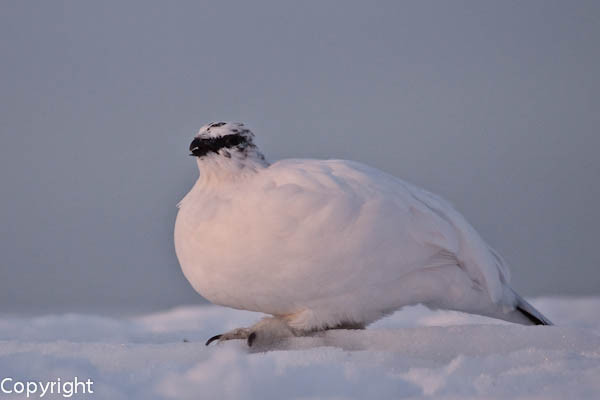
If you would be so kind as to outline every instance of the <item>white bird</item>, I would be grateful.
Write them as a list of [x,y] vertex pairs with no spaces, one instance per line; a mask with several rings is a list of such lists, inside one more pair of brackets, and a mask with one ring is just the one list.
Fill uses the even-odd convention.
[[203,126],[190,144],[191,155],[195,156],[200,172],[199,179],[180,203],[175,226],[175,248],[184,274],[196,291],[213,303],[233,308],[260,312],[273,315],[248,328],[240,328],[214,337],[208,340],[246,339],[248,343],[271,343],[279,339],[338,328],[359,329],[407,305],[421,303],[433,309],[457,310],[524,324],[551,325],[550,321],[509,287],[509,269],[502,257],[487,244],[461,214],[442,198],[374,168],[353,161],[292,159],[269,164],[254,143],[254,135],[241,123],[218,122]]

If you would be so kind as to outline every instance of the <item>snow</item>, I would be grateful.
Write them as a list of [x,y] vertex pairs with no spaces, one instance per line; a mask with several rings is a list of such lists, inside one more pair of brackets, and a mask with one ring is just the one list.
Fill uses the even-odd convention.
[[[260,314],[209,306],[181,307],[164,312],[124,317],[115,317],[73,314],[30,317],[6,316],[0,319],[0,378],[11,377],[16,381],[72,380],[76,376],[81,380],[92,379],[94,395],[76,395],[72,398],[125,399],[395,399],[432,397],[444,399],[470,398],[517,399],[600,399],[600,298],[541,298],[532,303],[558,325],[553,327],[529,327],[453,312],[432,312],[420,306],[409,307],[361,331],[332,331],[312,337],[292,339],[282,343],[275,350],[249,349],[240,340],[204,347],[205,340],[214,334],[256,322]],[[0,398],[26,398],[15,395],[0,394]],[[43,398],[65,398],[56,393]]]

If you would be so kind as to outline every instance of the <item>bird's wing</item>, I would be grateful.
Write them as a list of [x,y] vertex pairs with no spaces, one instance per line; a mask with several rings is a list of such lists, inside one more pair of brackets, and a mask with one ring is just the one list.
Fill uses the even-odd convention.
[[[315,228],[304,232],[318,241],[321,236],[324,243],[329,235],[337,235],[342,241],[345,233],[358,225],[363,228],[352,231],[357,235],[364,235],[361,239],[353,238],[352,246],[363,245],[363,251],[373,251],[387,244],[412,251],[414,247],[403,247],[405,242],[411,239],[425,246],[437,248],[440,260],[430,259],[431,265],[447,263],[452,257],[476,284],[487,290],[493,302],[497,303],[506,294],[504,284],[509,278],[508,267],[499,255],[489,247],[470,224],[444,199],[383,172],[359,163],[340,160],[317,161],[311,160],[285,160],[272,165],[265,183],[271,200],[264,203],[264,207],[271,208],[285,203],[287,209],[282,212],[288,217],[280,220],[282,213],[277,213],[278,219],[271,223],[280,225],[282,234],[293,235],[295,225],[307,223]],[[303,221],[298,218],[310,218]],[[264,215],[270,214],[266,209]]]
[[497,303],[504,297],[513,297],[512,292],[505,284],[510,280],[510,273],[508,265],[498,253],[488,245],[462,215],[448,202],[438,196],[405,182],[404,184],[415,199],[432,213],[424,219],[433,219],[441,220],[450,225],[454,234],[451,242],[447,249],[453,252],[461,268],[463,268],[476,283],[486,288],[493,302]]

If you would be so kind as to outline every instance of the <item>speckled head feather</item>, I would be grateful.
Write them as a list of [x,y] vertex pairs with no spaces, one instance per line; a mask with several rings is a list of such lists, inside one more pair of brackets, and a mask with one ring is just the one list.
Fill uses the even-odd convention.
[[232,135],[238,135],[243,137],[250,141],[252,141],[254,134],[240,122],[212,122],[201,127],[195,137],[203,139],[208,139],[222,137]]
[[246,158],[253,152],[257,154],[260,159],[263,156],[257,151],[253,140],[254,134],[241,123],[233,122],[216,122],[205,125],[201,128],[190,145],[191,156],[202,157],[214,154],[229,158],[234,154],[238,156],[237,158]]
[[243,178],[269,165],[267,160],[254,143],[254,135],[244,124],[236,122],[215,122],[202,126],[189,146],[190,155],[195,157],[200,171],[200,181],[215,183]]

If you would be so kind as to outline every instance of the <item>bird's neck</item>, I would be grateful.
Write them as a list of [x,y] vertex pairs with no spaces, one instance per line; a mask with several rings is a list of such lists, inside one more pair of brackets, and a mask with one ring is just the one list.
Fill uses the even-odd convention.
[[203,188],[207,188],[230,183],[235,183],[256,174],[261,170],[269,166],[264,156],[256,149],[242,153],[231,153],[229,157],[219,154],[214,154],[204,157],[198,158],[197,162],[200,174],[196,186]]

